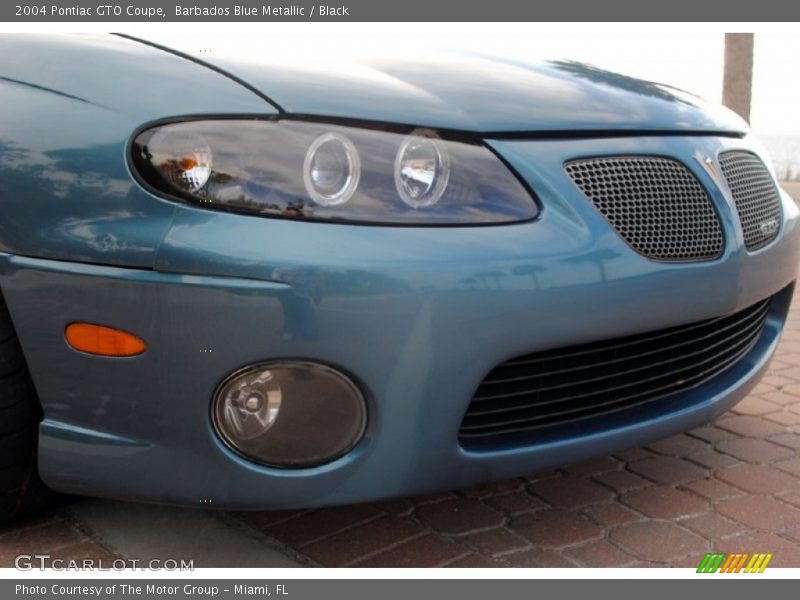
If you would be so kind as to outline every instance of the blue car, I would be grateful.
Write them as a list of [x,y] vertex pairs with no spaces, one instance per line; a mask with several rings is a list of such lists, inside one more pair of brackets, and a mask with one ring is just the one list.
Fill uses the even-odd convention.
[[0,38],[0,511],[4,520],[29,512],[62,493],[211,508],[262,509],[322,506],[433,492],[528,474],[657,440],[707,423],[745,397],[765,370],[784,326],[798,266],[798,208],[779,188],[763,151],[739,116],[679,90],[569,61],[531,63],[458,53],[434,55],[426,62],[366,58],[338,68],[285,64],[277,57],[187,55],[151,41],[121,36],[8,36]]

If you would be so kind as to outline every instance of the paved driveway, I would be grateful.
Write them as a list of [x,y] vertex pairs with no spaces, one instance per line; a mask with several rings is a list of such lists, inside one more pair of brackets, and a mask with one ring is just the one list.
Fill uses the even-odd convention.
[[229,513],[145,506],[98,500],[79,500],[40,519],[0,529],[0,566],[11,566],[17,554],[50,553],[54,558],[195,558],[195,566],[488,566],[570,567],[575,566],[696,566],[705,552],[773,552],[772,566],[800,566],[800,300],[795,298],[794,308],[769,373],[748,398],[711,425],[643,447],[525,478],[437,495],[310,511]]

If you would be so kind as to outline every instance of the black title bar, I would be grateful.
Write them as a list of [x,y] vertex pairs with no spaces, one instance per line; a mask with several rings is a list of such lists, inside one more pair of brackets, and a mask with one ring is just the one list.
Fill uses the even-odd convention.
[[103,4],[103,0],[13,0],[0,6],[0,16],[4,22],[206,22],[220,21],[241,22],[285,22],[289,21],[354,22],[376,21],[389,22],[496,22],[505,21],[552,22],[556,21],[609,22],[664,21],[725,22],[788,22],[800,20],[800,3],[783,0],[761,0],[757,2],[698,2],[694,0],[675,0],[656,2],[637,0],[571,0],[567,2],[536,2],[520,0],[463,1],[401,0],[344,0],[327,3],[302,1],[280,2],[237,0],[232,4],[223,1],[191,0],[176,2],[165,0],[138,0],[131,2]]

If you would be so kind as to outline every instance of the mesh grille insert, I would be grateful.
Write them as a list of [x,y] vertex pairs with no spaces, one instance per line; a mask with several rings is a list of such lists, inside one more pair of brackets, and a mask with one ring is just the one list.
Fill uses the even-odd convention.
[[755,250],[767,244],[776,237],[781,219],[781,209],[779,197],[773,180],[763,162],[752,153],[743,151],[729,151],[720,154],[719,159],[722,170],[732,194],[743,229],[745,244],[748,250]]
[[459,440],[463,447],[509,442],[509,436],[523,444],[546,439],[548,435],[564,435],[564,427],[605,428],[603,419],[612,414],[616,424],[624,411],[659,410],[679,394],[696,387],[724,372],[751,350],[761,335],[770,305],[769,298],[734,314],[647,333],[540,352],[512,359],[497,366],[486,376],[474,394],[460,427]]
[[565,166],[566,171],[581,190],[632,248],[648,258],[663,261],[689,261],[710,260],[722,254],[724,238],[719,219],[708,195],[696,177],[681,162],[661,157],[631,156],[618,156],[569,161]]

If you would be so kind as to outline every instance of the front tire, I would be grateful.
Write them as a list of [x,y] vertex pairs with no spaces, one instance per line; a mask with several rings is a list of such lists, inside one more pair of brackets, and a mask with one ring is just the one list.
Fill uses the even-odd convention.
[[38,425],[42,418],[40,405],[4,300],[0,293],[0,523],[7,522],[39,512],[49,504],[53,495],[39,478],[37,468]]

